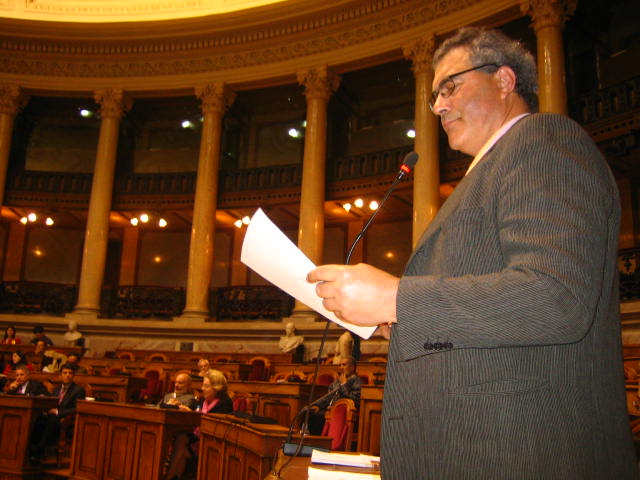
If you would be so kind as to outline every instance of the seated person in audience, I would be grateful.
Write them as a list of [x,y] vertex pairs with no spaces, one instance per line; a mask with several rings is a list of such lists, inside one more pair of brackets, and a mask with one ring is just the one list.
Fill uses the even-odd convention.
[[49,337],[45,335],[44,331],[44,327],[40,325],[36,325],[33,330],[34,337],[32,338],[30,343],[32,344],[36,344],[39,340],[43,340],[44,341],[46,346],[53,346],[53,342]]
[[33,365],[29,364],[27,360],[26,356],[23,352],[19,351],[14,351],[16,352],[12,352],[10,359],[5,366],[3,373],[5,375],[9,375],[16,370],[18,365],[25,365],[31,371],[35,370],[34,369]]
[[10,394],[31,396],[46,395],[49,393],[43,383],[38,380],[30,379],[30,374],[31,372],[27,365],[21,364],[16,366],[15,371],[15,379],[8,384],[6,393]]
[[84,388],[78,385],[74,381],[75,372],[73,366],[69,364],[64,364],[60,369],[60,375],[61,383],[54,388],[52,395],[58,398],[58,406],[49,410],[36,420],[33,430],[31,440],[31,450],[30,461],[34,464],[40,463],[44,455],[45,449],[47,446],[55,444],[60,435],[61,421],[68,416],[72,421],[64,426],[67,432],[73,431],[73,421],[76,411],[77,400],[85,398],[86,394]]
[[171,406],[179,408],[182,404],[192,410],[195,410],[197,402],[195,397],[191,391],[191,378],[189,374],[183,373],[179,373],[176,377],[174,383],[174,391],[166,394],[163,399],[159,404],[160,407],[164,407]]
[[54,362],[54,358],[47,353],[50,352],[46,350],[46,343],[44,339],[40,339],[35,342],[35,347],[33,353],[31,354],[31,358],[34,371],[48,371],[48,367]]
[[65,362],[73,367],[74,367],[75,373],[76,374],[88,374],[88,372],[86,368],[80,365],[79,364],[80,358],[79,354],[72,352],[67,357],[67,362]]
[[21,340],[16,334],[16,330],[14,326],[12,325],[8,325],[10,326],[7,326],[1,343],[4,344],[21,344]]
[[356,362],[354,358],[349,356],[342,356],[340,364],[338,368],[338,378],[329,386],[328,393],[312,406],[309,418],[309,430],[311,434],[320,435],[322,431],[325,421],[325,412],[337,399],[347,398],[353,400],[357,409],[359,407],[362,384],[360,377],[356,373]]
[[[202,403],[197,406],[201,413],[232,413],[233,409],[233,404],[228,392],[226,379],[223,373],[214,369],[209,369],[205,375],[203,380],[202,387],[203,396]],[[175,436],[173,451],[169,468],[165,477],[166,480],[174,480],[182,478],[189,462],[194,460],[198,451],[198,444],[200,432],[198,426],[191,432],[180,432]],[[179,409],[187,411],[193,410],[185,405],[181,405]]]
[[210,363],[208,359],[204,358],[200,358],[198,361],[197,365],[198,369],[198,375],[203,378],[207,375],[206,374],[210,369]]

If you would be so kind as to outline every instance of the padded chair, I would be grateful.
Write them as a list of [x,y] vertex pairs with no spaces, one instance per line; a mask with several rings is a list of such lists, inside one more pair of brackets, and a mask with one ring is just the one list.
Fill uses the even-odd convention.
[[373,381],[370,374],[366,373],[359,373],[358,376],[360,378],[362,385],[369,385],[373,384]]
[[316,384],[319,385],[327,386],[332,384],[336,379],[337,378],[335,373],[327,372],[325,373],[319,374],[316,380]]
[[149,355],[148,355],[146,359],[148,361],[155,361],[168,362],[169,360],[167,355],[160,353],[154,353]]
[[218,356],[214,358],[213,363],[230,363],[231,361],[231,357],[227,356]]
[[322,436],[328,436],[332,438],[331,446],[331,450],[338,451],[351,451],[352,441],[356,415],[356,409],[353,400],[344,398],[336,401],[327,411],[325,415],[326,420],[322,432]]
[[244,394],[237,394],[235,395],[234,395],[232,400],[233,404],[233,411],[236,412],[236,411],[241,412],[246,412],[248,408],[247,401],[247,396]]
[[117,358],[121,359],[122,360],[129,360],[134,361],[135,359],[135,354],[132,352],[119,352],[117,356]]
[[372,357],[368,359],[367,358],[366,362],[373,363],[385,363],[387,362],[387,358],[385,357]]
[[267,357],[253,357],[248,363],[253,367],[248,377],[249,381],[269,381],[270,361]]
[[144,372],[144,377],[147,382],[144,388],[140,389],[139,398],[141,401],[157,403],[162,398],[163,388],[163,382],[160,371],[154,369],[150,369]]

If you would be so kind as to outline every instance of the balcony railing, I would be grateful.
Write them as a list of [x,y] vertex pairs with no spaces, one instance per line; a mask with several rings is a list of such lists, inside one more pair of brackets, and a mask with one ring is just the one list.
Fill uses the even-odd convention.
[[640,76],[630,79],[622,83],[581,96],[575,106],[574,118],[583,125],[598,121],[607,119],[613,116],[631,112],[640,108]]

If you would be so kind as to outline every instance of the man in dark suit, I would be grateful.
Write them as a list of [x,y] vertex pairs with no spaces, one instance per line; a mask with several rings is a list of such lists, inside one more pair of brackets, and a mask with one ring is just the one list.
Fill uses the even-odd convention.
[[[31,438],[31,455],[30,459],[32,463],[39,463],[43,457],[46,447],[55,443],[61,434],[60,430],[63,419],[74,419],[76,412],[77,400],[84,399],[86,395],[85,390],[74,382],[75,373],[73,365],[65,364],[60,368],[60,375],[61,383],[54,388],[52,395],[58,398],[58,406],[49,410],[46,414],[38,418],[34,427]],[[73,432],[73,421],[65,422],[65,432]]]
[[15,373],[15,380],[9,384],[7,394],[25,395],[30,396],[46,395],[49,393],[43,383],[38,380],[30,379],[30,370],[26,365],[22,364],[16,366]]
[[322,266],[308,274],[325,306],[341,319],[361,325],[383,324],[386,333],[391,335],[382,414],[381,467],[384,480],[463,479],[630,479],[638,477],[625,403],[621,347],[617,261],[620,209],[616,183],[605,161],[590,137],[572,120],[557,114],[529,114],[537,109],[536,61],[521,45],[498,32],[467,27],[442,44],[434,54],[433,93],[429,102],[448,136],[450,146],[474,157],[466,175],[422,235],[400,279],[365,264],[353,266]]

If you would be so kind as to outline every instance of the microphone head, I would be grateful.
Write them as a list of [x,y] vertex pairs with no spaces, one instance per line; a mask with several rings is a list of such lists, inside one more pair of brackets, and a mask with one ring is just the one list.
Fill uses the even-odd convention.
[[404,158],[400,169],[403,174],[407,174],[411,172],[415,166],[419,158],[418,154],[413,151],[407,154]]

